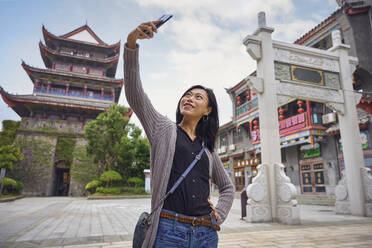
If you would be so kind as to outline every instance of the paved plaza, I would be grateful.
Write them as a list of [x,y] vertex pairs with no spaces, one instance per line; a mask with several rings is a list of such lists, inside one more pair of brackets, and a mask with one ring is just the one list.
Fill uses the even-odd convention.
[[[21,199],[11,202],[0,203],[0,247],[68,247],[72,248],[115,247],[131,247],[131,242],[134,226],[139,215],[142,211],[149,210],[150,199],[90,200],[83,198],[57,197],[35,197]],[[252,224],[240,219],[240,199],[235,199],[232,209],[219,234],[220,239],[219,247],[329,247],[372,247],[372,218],[338,215],[333,214],[333,207],[301,205],[301,225],[285,225],[274,223],[264,223]],[[216,197],[211,200],[216,201]]]

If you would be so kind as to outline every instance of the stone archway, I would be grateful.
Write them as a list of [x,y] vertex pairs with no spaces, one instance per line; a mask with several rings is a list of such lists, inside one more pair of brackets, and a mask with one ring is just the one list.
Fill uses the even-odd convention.
[[[349,46],[342,44],[339,30],[333,31],[332,36],[333,47],[326,51],[272,40],[271,35],[274,29],[266,26],[265,12],[259,12],[258,17],[258,28],[253,35],[248,35],[243,42],[250,56],[257,61],[257,77],[250,76],[246,79],[251,88],[258,93],[262,162],[257,176],[247,190],[249,197],[247,219],[252,222],[275,221],[291,224],[299,223],[299,210],[296,200],[296,190],[290,180],[285,174],[281,160],[278,116],[277,107],[283,102],[287,102],[293,99],[311,100],[324,103],[327,107],[335,111],[338,115],[341,136],[344,141],[344,155],[347,178],[344,182],[343,188],[346,196],[336,202],[336,212],[338,203],[352,215],[371,216],[372,212],[372,195],[366,192],[372,192],[372,177],[368,175],[365,169],[357,119],[356,105],[360,102],[361,95],[354,92],[352,85],[352,72],[356,69],[357,59],[348,55]],[[362,183],[362,171],[365,179]],[[337,193],[342,191],[336,189],[336,199]]]

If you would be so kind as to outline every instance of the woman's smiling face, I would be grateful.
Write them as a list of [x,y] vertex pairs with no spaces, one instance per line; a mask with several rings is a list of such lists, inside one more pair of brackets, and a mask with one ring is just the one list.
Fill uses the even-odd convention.
[[196,118],[200,119],[202,116],[207,115],[211,112],[211,107],[208,107],[208,96],[206,91],[202,89],[198,88],[194,88],[186,93],[181,99],[179,109],[180,107],[180,113],[188,118]]

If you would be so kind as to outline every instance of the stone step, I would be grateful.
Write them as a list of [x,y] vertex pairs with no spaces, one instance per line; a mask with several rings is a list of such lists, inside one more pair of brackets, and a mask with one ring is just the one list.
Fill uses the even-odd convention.
[[334,195],[297,195],[296,198],[298,203],[304,205],[316,205],[331,206],[335,206],[335,203],[336,199]]

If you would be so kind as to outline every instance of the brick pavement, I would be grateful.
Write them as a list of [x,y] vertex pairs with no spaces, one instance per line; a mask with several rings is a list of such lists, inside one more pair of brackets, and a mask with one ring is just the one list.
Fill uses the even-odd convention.
[[[0,247],[68,247],[72,248],[115,247],[131,247],[131,241],[135,222],[142,211],[148,210],[150,199],[93,200],[87,200],[83,198],[53,197],[43,198],[26,198],[7,203],[0,203]],[[292,226],[273,223],[261,223],[253,224],[240,220],[240,202],[236,198],[228,218],[223,225],[220,234],[220,247],[372,247],[372,218],[340,215],[335,215],[332,211],[332,207],[301,205],[301,225]]]
[[[307,248],[328,248],[349,247],[368,248],[372,247],[372,223],[366,223],[362,224],[348,224],[340,226],[339,225],[308,227],[299,227],[292,229],[288,229],[284,226],[280,225],[276,228],[271,230],[267,230],[233,233],[223,233],[219,235],[219,248],[224,248],[263,247],[268,248],[272,247],[281,248],[292,248],[296,247]],[[118,247],[127,248],[132,247],[131,241],[124,241],[122,242],[110,242],[82,245],[64,246],[52,247],[55,248],[120,248]]]

